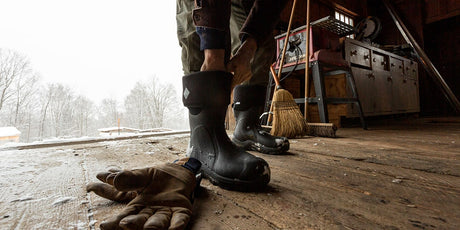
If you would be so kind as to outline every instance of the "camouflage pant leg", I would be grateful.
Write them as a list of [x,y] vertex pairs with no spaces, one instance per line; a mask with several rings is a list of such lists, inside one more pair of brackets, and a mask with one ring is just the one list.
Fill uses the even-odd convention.
[[[182,62],[184,74],[188,74],[199,71],[203,62],[204,58],[203,52],[200,51],[200,40],[192,20],[192,13],[194,6],[194,0],[176,0],[177,8],[176,16],[177,24],[177,34],[180,45],[182,49]],[[254,58],[252,66],[253,77],[245,84],[258,85],[266,85],[268,81],[268,77],[269,67],[273,60],[275,53],[275,40],[270,37],[260,44]],[[233,52],[236,52],[240,45],[239,32],[243,25],[249,12],[251,4],[246,4],[252,0],[232,0],[232,5],[230,22],[231,42]]]
[[200,71],[201,66],[204,60],[204,54],[200,50],[200,39],[196,32],[196,29],[192,17],[192,12],[194,8],[194,0],[176,0],[176,10],[177,32],[179,43],[182,49],[181,59],[184,73],[186,75],[191,73]]

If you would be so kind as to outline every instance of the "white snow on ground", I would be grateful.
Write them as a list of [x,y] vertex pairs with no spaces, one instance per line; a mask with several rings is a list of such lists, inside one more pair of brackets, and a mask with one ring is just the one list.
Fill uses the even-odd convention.
[[168,138],[172,138],[185,134],[189,133],[189,130],[173,130],[175,131],[153,132],[149,132],[133,134],[126,134],[113,136],[95,137],[89,137],[87,136],[75,138],[52,138],[41,141],[37,141],[29,143],[23,143],[11,142],[0,145],[0,151],[4,150],[17,148],[24,147],[33,147],[34,145],[61,144],[67,143],[71,143],[75,142],[75,143],[87,141],[110,141],[120,139],[133,138],[137,138],[149,136],[161,136],[168,135]]
[[52,204],[53,205],[60,205],[72,200],[76,198],[74,197],[59,197],[59,198],[55,200]]
[[20,202],[32,200],[34,199],[32,196],[28,195],[25,196],[11,201],[10,201],[11,203],[16,202]]
[[89,226],[95,227],[94,226],[97,222],[97,220],[92,220],[91,222],[90,220]]
[[79,222],[75,224],[70,224],[72,225],[67,228],[70,230],[76,230],[74,229],[81,230],[88,229],[88,226],[86,222],[79,221]]
[[125,130],[140,131],[139,129],[132,128],[126,127],[122,127],[122,126],[120,127],[115,127],[101,128],[97,130],[100,132],[116,131],[119,130]]
[[13,127],[0,127],[0,137],[4,137],[15,136],[22,134],[21,133],[17,128]]

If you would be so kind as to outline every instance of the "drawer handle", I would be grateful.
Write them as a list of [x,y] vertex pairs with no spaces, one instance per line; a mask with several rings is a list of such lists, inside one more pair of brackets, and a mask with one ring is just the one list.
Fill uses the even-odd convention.
[[386,65],[387,63],[388,62],[385,61],[381,62],[381,65]]
[[355,51],[350,51],[350,56],[358,55],[357,54],[357,50],[353,50]]
[[369,73],[368,76],[369,79],[375,79],[375,75],[373,73]]
[[396,65],[393,63],[391,63],[391,67],[394,67]]
[[364,55],[364,59],[366,60],[369,59],[369,55]]
[[392,82],[392,77],[390,75],[388,78],[387,76],[387,81]]
[[407,79],[403,79],[403,83],[407,83]]
[[403,66],[399,65],[399,69],[402,69],[402,67]]

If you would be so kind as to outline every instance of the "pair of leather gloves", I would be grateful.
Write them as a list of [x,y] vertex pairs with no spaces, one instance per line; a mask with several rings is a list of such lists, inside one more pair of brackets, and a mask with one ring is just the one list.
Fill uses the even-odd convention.
[[104,221],[99,225],[102,230],[112,229],[167,229],[173,230],[185,229],[190,219],[192,212],[192,195],[197,185],[196,174],[201,166],[200,162],[193,158],[184,158],[174,162],[148,168],[131,170],[112,170],[100,173],[96,177],[104,183],[91,183],[87,185],[87,192],[93,192],[102,197],[119,202],[129,202],[125,208],[118,214]]

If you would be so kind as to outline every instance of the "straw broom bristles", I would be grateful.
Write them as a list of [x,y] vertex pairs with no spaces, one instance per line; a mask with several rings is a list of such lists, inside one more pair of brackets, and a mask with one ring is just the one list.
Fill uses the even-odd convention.
[[275,136],[283,136],[289,138],[293,138],[305,135],[307,133],[308,129],[307,123],[302,114],[299,107],[295,102],[293,97],[287,90],[279,89],[274,92],[272,103],[273,103],[273,120],[272,125],[271,134]]

